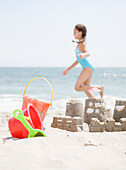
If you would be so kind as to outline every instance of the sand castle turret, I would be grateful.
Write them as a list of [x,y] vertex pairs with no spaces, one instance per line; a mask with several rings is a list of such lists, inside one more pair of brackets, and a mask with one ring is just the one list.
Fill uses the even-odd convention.
[[108,108],[106,108],[106,105],[103,99],[86,99],[85,102],[84,117],[84,122],[90,124],[91,119],[93,118],[97,118],[100,122],[104,122],[107,121],[107,118],[111,118],[112,116],[112,110]]
[[69,100],[66,104],[66,110],[65,114],[66,116],[75,117],[79,117],[83,119],[84,114],[83,109],[83,105],[82,101],[79,100],[75,98],[76,99],[73,99]]
[[118,100],[116,100],[115,105],[113,117],[117,123],[118,122],[119,122],[121,118],[126,118],[126,101]]

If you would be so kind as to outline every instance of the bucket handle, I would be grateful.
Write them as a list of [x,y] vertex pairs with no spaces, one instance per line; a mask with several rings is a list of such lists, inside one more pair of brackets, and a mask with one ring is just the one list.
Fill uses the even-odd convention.
[[26,91],[28,87],[31,82],[38,78],[40,78],[46,81],[50,87],[51,89],[52,94],[51,99],[50,105],[52,105],[53,97],[53,90],[51,85],[47,79],[43,77],[36,77],[32,79],[26,86],[24,91],[23,96],[25,96]]

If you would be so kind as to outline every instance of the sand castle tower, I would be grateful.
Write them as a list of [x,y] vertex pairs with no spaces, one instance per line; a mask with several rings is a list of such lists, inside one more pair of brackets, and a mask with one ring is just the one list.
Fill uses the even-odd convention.
[[118,100],[116,100],[115,105],[113,117],[117,123],[118,122],[119,122],[121,118],[126,118],[126,101]]
[[65,115],[67,116],[74,117],[78,117],[82,118],[83,121],[84,112],[83,111],[83,105],[82,101],[81,101],[78,99],[75,98],[70,100],[66,103],[66,110]]
[[86,99],[85,102],[84,118],[84,122],[90,124],[90,122],[92,118],[96,118],[101,122],[106,122],[107,120],[107,118],[111,118],[112,116],[112,110],[108,108],[106,108],[106,103],[105,105],[104,99]]

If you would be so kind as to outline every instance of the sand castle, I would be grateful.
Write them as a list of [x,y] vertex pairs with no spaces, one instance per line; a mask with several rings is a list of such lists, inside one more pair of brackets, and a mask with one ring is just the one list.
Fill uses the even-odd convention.
[[89,126],[89,131],[92,132],[101,132],[105,131],[109,132],[113,132],[126,131],[126,118],[122,118],[121,117],[120,122],[114,122],[116,121],[112,118],[110,118],[105,122],[101,122],[96,118],[92,118],[90,123]]
[[111,118],[112,116],[112,110],[110,108],[106,108],[106,105],[103,99],[86,99],[85,103],[84,118],[84,122],[90,124],[91,118],[95,117],[95,119],[96,117],[99,121],[104,122],[108,119],[106,118]]
[[61,116],[59,117],[53,117],[53,124],[52,122],[51,127],[58,128],[64,130],[70,131],[73,132],[77,132],[81,130],[82,130],[82,119],[79,117],[73,117],[73,118],[69,116],[63,116],[65,117]]
[[112,114],[112,110],[111,109],[106,107],[106,105],[104,101],[104,99],[86,99],[85,102],[85,107],[83,110],[83,104],[80,100],[76,99],[71,99],[73,100],[68,101],[66,105],[66,109],[65,116],[58,116],[53,117],[53,121],[51,125],[51,127],[57,128],[70,131],[73,132],[77,132],[81,130],[85,130],[83,128],[83,123],[85,123],[89,125],[89,131],[92,132],[101,132],[105,131],[109,132],[126,131],[126,101],[121,101],[116,100],[116,102],[114,110],[114,114]]
[[77,132],[84,129],[82,128],[83,118],[83,104],[80,100],[76,99],[71,99],[71,100],[67,102],[66,107],[66,109],[65,116],[61,116],[53,117],[53,121],[51,125],[51,127],[57,128],[73,132]]

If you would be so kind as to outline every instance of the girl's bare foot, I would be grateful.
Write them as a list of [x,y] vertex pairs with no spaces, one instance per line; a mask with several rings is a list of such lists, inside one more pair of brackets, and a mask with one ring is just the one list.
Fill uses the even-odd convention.
[[101,90],[100,94],[101,98],[103,98],[104,90],[104,85],[102,85],[100,89]]

